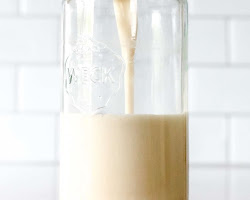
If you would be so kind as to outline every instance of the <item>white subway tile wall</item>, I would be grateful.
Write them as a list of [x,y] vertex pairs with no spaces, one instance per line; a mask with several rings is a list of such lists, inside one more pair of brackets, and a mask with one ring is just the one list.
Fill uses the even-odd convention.
[[189,128],[190,132],[189,132],[191,140],[189,145],[190,151],[190,163],[217,163],[221,164],[225,163],[226,159],[226,121],[223,117],[213,116],[208,116],[198,117],[190,115],[190,124]]
[[196,18],[194,19],[189,21],[189,54],[190,56],[189,61],[192,62],[199,62],[204,63],[202,62],[213,63],[224,63],[226,58],[226,53],[225,36],[226,26],[223,20],[218,20],[202,19]]
[[0,70],[0,91],[2,91],[0,99],[0,110],[3,111],[8,112],[14,111],[15,103],[15,96],[14,91],[16,90],[15,85],[15,68],[12,66],[1,65]]
[[190,64],[190,80],[189,78],[190,87],[189,91],[190,97],[190,111],[197,112],[219,112],[223,113],[228,112],[250,112],[250,68],[232,67],[212,67],[214,68],[208,66],[203,68],[201,67],[192,67]]
[[250,164],[250,117],[234,116],[231,120],[231,130],[232,134],[230,143],[231,145],[231,149],[230,156],[231,154],[230,161],[233,163],[242,164],[246,163]]
[[0,13],[3,14],[16,14],[16,13],[18,10],[18,0],[0,0]]
[[234,169],[230,171],[231,176],[230,185],[231,190],[230,191],[230,195],[231,199],[240,200],[248,200],[250,197],[250,192],[249,188],[250,182],[250,170],[248,169]]
[[60,69],[55,66],[43,66],[38,67],[30,66],[20,66],[18,75],[17,79],[18,83],[18,93],[17,97],[18,101],[18,109],[21,111],[44,111],[59,112],[60,108],[60,91],[61,87],[60,83]]
[[230,32],[231,32],[230,36],[231,38],[230,39],[232,48],[230,49],[231,51],[231,62],[236,63],[248,63],[250,62],[250,58],[249,54],[250,50],[250,40],[248,39],[250,34],[250,19],[241,20],[237,19],[232,19],[229,25]]
[[53,200],[57,199],[56,195],[57,189],[56,183],[57,177],[57,166],[41,166],[34,164],[29,165],[23,164],[18,164],[10,166],[4,165],[2,164],[0,167],[0,198],[3,200]]
[[20,2],[20,12],[24,15],[57,15],[61,13],[61,5],[63,1],[61,0],[19,0]]
[[0,136],[0,162],[9,161],[55,161],[55,144],[56,132],[55,134],[56,126],[55,117],[51,115],[46,114],[42,115],[36,114],[14,114],[8,115],[0,116],[1,127]]
[[[249,186],[250,182],[250,60],[250,0],[189,0],[190,15],[189,24],[189,53],[190,79],[189,83],[190,119],[190,200],[250,200]],[[61,0],[0,0],[0,90],[2,91],[0,101],[0,199],[7,200],[34,200],[58,200],[58,152],[59,132],[60,84],[59,51]]]
[[59,33],[58,35],[59,24],[58,19],[54,18],[44,18],[26,17],[28,18],[16,16],[18,17],[13,16],[13,17],[0,17],[0,25],[1,29],[0,34],[0,61],[2,62],[19,64],[19,63],[42,62],[56,62],[58,59],[58,49]]
[[190,192],[189,190],[190,196],[190,200],[218,200],[227,200],[227,196],[226,192],[227,188],[227,180],[226,178],[227,174],[227,170],[223,169],[207,168],[203,167],[205,168],[191,168],[190,171]]
[[209,15],[213,16],[217,15],[230,16],[241,15],[239,16],[249,15],[250,13],[249,4],[249,0],[220,0],[218,3],[218,0],[189,0],[189,4],[190,12],[191,14],[200,15]]

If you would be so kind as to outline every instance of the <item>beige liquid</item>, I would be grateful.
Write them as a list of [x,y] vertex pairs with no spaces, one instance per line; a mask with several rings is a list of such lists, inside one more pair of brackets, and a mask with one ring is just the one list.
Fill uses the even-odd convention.
[[165,116],[143,115],[107,115],[87,116],[80,114],[61,114],[61,145],[60,190],[60,200],[187,200],[187,164],[186,122],[186,115],[173,115]]

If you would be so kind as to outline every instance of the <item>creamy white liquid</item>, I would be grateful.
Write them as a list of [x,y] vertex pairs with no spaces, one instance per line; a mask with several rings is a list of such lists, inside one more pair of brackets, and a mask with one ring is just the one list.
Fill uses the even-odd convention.
[[119,37],[121,46],[122,56],[126,64],[125,77],[125,84],[124,82],[125,88],[125,114],[133,114],[134,110],[134,58],[136,45],[137,35],[137,25],[138,21],[137,12],[137,0],[113,0],[116,20]]
[[61,114],[61,143],[60,176],[60,200],[187,200],[187,161],[186,119],[186,115],[173,115],[165,116],[143,115],[110,115],[86,116],[82,114]]

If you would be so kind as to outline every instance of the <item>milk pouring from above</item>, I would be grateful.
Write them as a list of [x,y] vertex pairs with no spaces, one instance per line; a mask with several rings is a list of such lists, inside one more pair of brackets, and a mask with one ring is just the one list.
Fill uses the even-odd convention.
[[60,118],[61,123],[60,146],[60,200],[188,200],[188,138],[187,81],[187,0],[65,0],[63,4],[63,28],[62,32],[63,62],[63,95],[62,110]]

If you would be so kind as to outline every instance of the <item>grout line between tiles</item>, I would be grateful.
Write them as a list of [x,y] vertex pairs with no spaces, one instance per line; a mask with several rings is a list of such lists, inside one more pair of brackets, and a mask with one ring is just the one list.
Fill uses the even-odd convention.
[[226,142],[225,140],[226,144],[226,161],[227,165],[229,165],[232,163],[230,162],[231,156],[231,140],[232,136],[231,129],[231,114],[225,114],[225,126]]
[[231,27],[230,29],[231,22],[230,18],[226,18],[225,21],[225,56],[227,68],[228,67],[232,66],[231,65]]
[[20,67],[17,65],[15,65],[15,83],[14,94],[15,102],[14,109],[14,113],[18,112],[19,110],[19,96],[20,98],[19,92],[20,88],[19,87],[19,80],[20,76],[19,75],[20,71]]
[[58,62],[11,62],[5,61],[7,62],[1,61],[0,62],[0,69],[3,65],[3,67],[6,65],[14,65],[15,67],[28,66],[33,68],[34,67],[43,67],[45,66],[55,68],[53,67],[58,67],[60,63]]
[[[6,65],[18,65],[18,67],[21,66],[28,66],[33,68],[40,67],[45,67],[43,66],[52,67],[58,67],[62,64],[61,63],[60,61],[56,62],[20,62],[4,61],[0,61],[0,68],[5,66]],[[226,68],[228,67],[228,63],[217,63],[199,62],[193,62],[188,64],[190,69],[195,68],[202,68],[200,69],[207,68],[214,68],[212,69],[219,68]],[[250,63],[230,63],[230,67],[239,69],[242,68],[250,69]],[[58,49],[59,53],[57,54],[60,54],[60,47],[58,47],[59,51]],[[61,55],[58,56],[61,57]]]
[[54,143],[55,147],[55,156],[54,154],[55,160],[59,160],[59,142],[60,136],[59,138],[60,134],[60,129],[59,122],[60,118],[59,120],[59,114],[56,114],[55,117],[55,145]]
[[[205,112],[189,112],[189,116],[192,117],[223,117],[226,115],[230,115],[240,117],[244,117],[249,118],[250,116],[250,112],[209,112],[203,111]],[[14,114],[27,115],[59,115],[60,111],[59,110],[55,111],[44,111],[34,110],[32,111],[0,111],[0,115],[10,115]]]
[[61,67],[61,62],[62,54],[61,56],[62,52],[62,48],[61,44],[62,38],[61,39],[62,35],[61,33],[62,31],[62,18],[61,15],[58,21],[57,19],[58,26],[57,24],[58,30],[57,37],[58,35],[57,44],[57,56],[58,60],[59,60],[57,65]]
[[231,196],[230,191],[231,191],[230,189],[231,185],[230,187],[231,183],[231,169],[229,168],[226,169],[225,185],[225,200],[230,200],[231,198]]
[[223,116],[228,115],[242,117],[248,117],[246,118],[250,117],[250,111],[242,112],[224,112],[208,111],[210,112],[202,111],[197,112],[195,111],[190,111],[189,114],[190,117],[216,117],[214,116],[219,117],[225,117]]
[[[60,132],[59,122],[60,118],[59,120],[59,114],[58,112],[55,116],[55,145],[54,143],[55,147],[55,158],[57,165],[59,162],[59,140],[60,142],[59,137],[60,139],[59,135],[60,133],[59,130]],[[56,190],[57,192],[55,194],[55,200],[58,200],[59,188],[59,171],[57,171],[56,175],[55,184]]]
[[0,111],[0,115],[37,115],[41,116],[48,115],[55,115],[61,112],[57,111]]
[[[199,163],[193,164],[195,163],[191,164],[190,163],[190,168],[193,169],[245,169],[250,170],[250,163],[248,164],[230,164],[232,165],[224,164],[218,164],[214,163],[214,164],[203,163]],[[0,161],[0,166],[59,166],[61,162],[54,160],[51,161]]]
[[222,169],[220,168],[227,169],[250,169],[250,163],[248,164],[232,164],[220,163],[222,164],[216,163],[191,163],[190,166],[190,168],[207,169]]
[[20,6],[17,10],[17,14],[4,14],[0,13],[0,18],[3,19],[25,19],[29,20],[29,19],[33,20],[35,19],[39,20],[50,19],[52,20],[61,18],[60,17],[60,14],[23,14],[20,10]]
[[0,166],[26,166],[24,167],[29,166],[39,167],[48,166],[53,166],[57,167],[59,166],[59,162],[57,161],[0,161]]
[[21,4],[20,1],[22,0],[16,0],[17,10],[16,9],[17,15],[18,16],[20,16],[20,8]]
[[230,200],[230,186],[231,176],[231,172],[230,172],[232,167],[229,166],[233,166],[231,164],[231,151],[232,145],[231,147],[232,134],[231,127],[232,129],[231,123],[232,125],[232,118],[231,114],[226,114],[225,117],[225,124],[226,142],[226,160],[227,166],[228,166],[226,170],[225,184],[225,199]]
[[190,19],[199,20],[219,20],[217,19],[222,20],[228,19],[232,20],[230,19],[243,20],[250,20],[250,14],[241,14],[243,15],[237,14],[224,14],[226,15],[220,14],[222,15],[218,14],[199,14],[189,13],[189,17]]
[[[205,63],[201,62],[199,63],[197,62],[189,63],[189,68],[202,68],[200,69],[207,68],[211,69],[222,68],[228,68],[229,65],[231,67],[229,68],[244,69],[249,69],[250,67],[250,63],[233,63],[229,61],[230,62],[224,63]],[[231,56],[230,54],[229,58]]]

